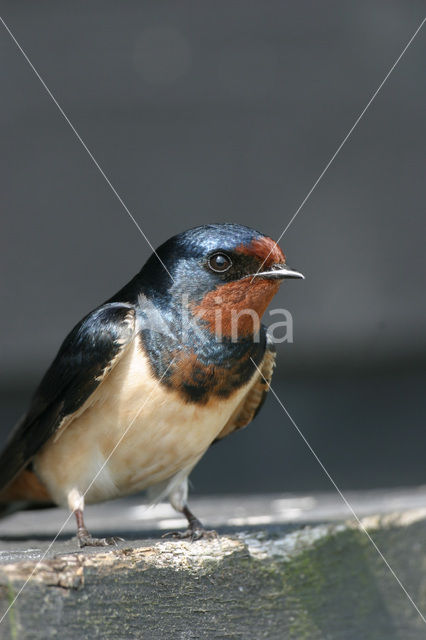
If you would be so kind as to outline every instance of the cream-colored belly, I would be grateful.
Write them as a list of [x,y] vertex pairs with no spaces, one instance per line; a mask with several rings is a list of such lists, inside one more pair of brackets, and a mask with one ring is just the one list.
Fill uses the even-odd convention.
[[69,492],[74,489],[84,494],[87,503],[105,500],[141,490],[170,478],[180,470],[195,464],[221,430],[249,387],[251,382],[225,400],[216,399],[203,406],[183,402],[175,391],[170,391],[153,378],[146,358],[134,342],[88,401],[84,410],[49,441],[35,459],[35,469],[57,504],[66,505]]

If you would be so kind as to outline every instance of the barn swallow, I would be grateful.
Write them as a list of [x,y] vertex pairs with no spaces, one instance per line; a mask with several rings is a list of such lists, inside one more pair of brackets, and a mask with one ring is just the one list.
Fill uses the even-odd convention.
[[207,532],[188,507],[188,475],[211,445],[250,423],[264,402],[275,363],[274,348],[263,325],[254,321],[262,316],[285,278],[303,278],[302,274],[287,267],[284,254],[271,238],[245,226],[234,224],[211,224],[190,229],[169,239],[154,252],[138,274],[115,295],[84,317],[69,333],[35,393],[27,413],[13,430],[0,457],[0,502],[4,512],[34,505],[67,505],[76,516],[78,544],[99,546],[115,543],[115,538],[93,538],[85,527],[83,516],[84,505],[108,500],[148,489],[151,500],[168,498],[173,507],[188,519],[188,530],[178,536],[199,539]]

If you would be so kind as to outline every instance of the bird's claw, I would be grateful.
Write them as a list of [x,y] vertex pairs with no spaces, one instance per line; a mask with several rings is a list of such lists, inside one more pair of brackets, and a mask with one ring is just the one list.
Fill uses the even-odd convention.
[[175,539],[184,540],[190,540],[192,543],[203,538],[206,539],[218,538],[217,532],[213,530],[207,530],[202,527],[190,527],[184,531],[176,531],[168,532],[162,535],[162,538],[171,537]]
[[90,533],[86,530],[78,530],[77,536],[80,548],[87,546],[108,546],[112,545],[116,546],[119,542],[123,542],[125,540],[123,538],[116,536],[101,538],[96,538],[92,537]]

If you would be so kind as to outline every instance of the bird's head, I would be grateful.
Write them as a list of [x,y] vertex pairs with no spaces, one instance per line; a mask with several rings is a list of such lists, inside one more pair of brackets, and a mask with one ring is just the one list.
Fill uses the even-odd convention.
[[227,223],[200,226],[181,233],[171,238],[158,248],[157,255],[153,254],[142,270],[147,289],[152,297],[160,296],[184,301],[194,315],[198,317],[214,332],[226,336],[252,334],[256,328],[255,315],[259,321],[284,279],[290,278],[304,278],[302,274],[287,267],[284,254],[273,239],[245,226]]

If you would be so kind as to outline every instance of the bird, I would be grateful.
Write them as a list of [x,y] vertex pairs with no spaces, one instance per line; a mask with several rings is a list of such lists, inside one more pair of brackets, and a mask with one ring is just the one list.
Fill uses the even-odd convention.
[[264,404],[275,364],[275,348],[261,318],[284,279],[305,277],[287,266],[285,255],[273,239],[249,227],[232,223],[200,225],[171,237],[153,252],[140,271],[111,298],[87,314],[68,334],[36,390],[25,415],[12,430],[0,457],[0,511],[5,515],[21,508],[57,506],[67,507],[75,514],[79,547],[115,544],[119,538],[95,538],[89,533],[84,520],[84,506],[147,490],[150,501],[168,499],[173,508],[187,518],[187,530],[171,533],[176,537],[198,540],[209,533],[188,506],[188,476],[210,446],[249,424]]

